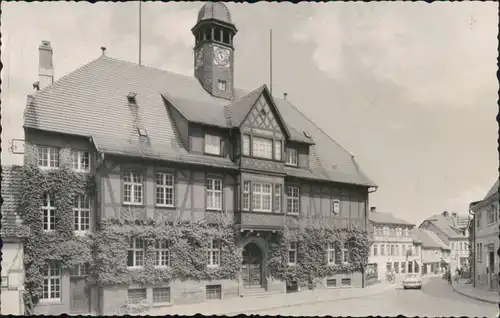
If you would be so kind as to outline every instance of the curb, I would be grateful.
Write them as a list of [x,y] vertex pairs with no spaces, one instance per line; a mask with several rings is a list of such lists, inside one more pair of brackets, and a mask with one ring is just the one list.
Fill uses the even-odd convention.
[[[326,303],[328,302],[345,300],[362,298],[377,295],[385,292],[390,290],[394,288],[394,284],[390,284],[390,285],[383,289],[373,293],[362,295],[357,296],[343,297],[331,299],[318,300],[300,303],[290,304],[271,307],[261,308],[253,310],[248,310],[251,314],[256,313],[264,311],[280,309],[285,308],[302,306],[307,305]],[[225,316],[242,314],[242,310],[237,312],[231,312],[216,314],[219,315],[227,315]]]
[[463,296],[476,300],[492,304],[497,304],[500,302],[498,301],[492,301],[488,299],[486,299],[479,297],[475,296],[462,292],[455,288],[455,287],[452,283],[452,287],[455,292]]

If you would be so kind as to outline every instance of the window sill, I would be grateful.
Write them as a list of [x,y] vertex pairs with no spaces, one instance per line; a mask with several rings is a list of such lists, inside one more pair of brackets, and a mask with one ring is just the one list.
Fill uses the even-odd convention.
[[79,173],[86,174],[90,173],[90,170],[86,170],[72,169],[73,172]]
[[155,208],[170,209],[176,209],[176,206],[174,205],[165,205],[157,204],[156,203]]
[[123,206],[136,207],[145,207],[145,204],[143,203],[135,203],[123,202],[122,204]]
[[157,269],[167,269],[171,267],[168,265],[155,265],[154,268]]
[[62,304],[62,300],[59,298],[56,298],[52,299],[40,299],[39,301],[39,305],[58,305]]
[[152,303],[152,307],[156,308],[159,307],[170,307],[174,305],[170,302],[158,302],[156,303]]
[[55,170],[59,169],[59,167],[52,167],[38,166],[39,169],[46,171]]
[[288,263],[288,267],[294,267],[298,265],[295,263]]
[[211,212],[222,212],[222,209],[212,208],[206,208],[206,211]]
[[207,156],[216,157],[223,158],[222,154],[218,153],[219,154],[215,153],[211,153],[205,152],[203,154]]
[[80,237],[88,235],[90,232],[89,230],[85,231],[74,230],[73,233],[74,236],[76,236]]
[[211,268],[216,269],[214,268],[219,268],[219,265],[217,264],[210,264],[206,266],[208,267],[206,268]]
[[285,163],[285,166],[289,167],[298,168],[298,164],[295,164]]
[[293,213],[287,212],[287,215],[292,216],[299,216],[299,213]]
[[134,270],[132,271],[136,270],[139,270],[144,269],[144,266],[127,266],[128,271],[129,270]]

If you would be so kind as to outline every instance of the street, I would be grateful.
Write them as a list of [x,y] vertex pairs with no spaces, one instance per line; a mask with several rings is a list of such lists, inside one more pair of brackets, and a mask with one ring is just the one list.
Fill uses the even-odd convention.
[[453,291],[451,286],[445,281],[438,277],[429,279],[421,290],[405,290],[401,287],[373,296],[355,299],[295,306],[284,308],[251,312],[245,312],[245,314],[273,315],[294,316],[323,316],[327,315],[336,316],[368,316],[372,315],[391,316],[403,315],[408,316],[442,316],[494,317],[498,311],[498,306],[493,304],[477,301],[471,299],[460,295]]

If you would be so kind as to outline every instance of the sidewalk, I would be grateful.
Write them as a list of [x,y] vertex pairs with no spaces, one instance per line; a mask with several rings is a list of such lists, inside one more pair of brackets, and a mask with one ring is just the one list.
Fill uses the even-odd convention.
[[267,296],[255,296],[217,300],[212,300],[197,304],[178,305],[165,308],[151,309],[147,315],[163,315],[167,314],[172,315],[194,315],[198,313],[206,315],[236,315],[249,312],[252,312],[296,306],[307,304],[366,297],[382,293],[394,288],[398,285],[393,284],[381,283],[362,288],[358,288],[309,290],[295,293],[266,295]]
[[498,304],[500,299],[498,291],[491,291],[486,289],[476,288],[473,287],[472,283],[467,284],[467,280],[461,279],[457,283],[453,282],[452,286],[455,292],[467,297],[481,301],[494,304]]

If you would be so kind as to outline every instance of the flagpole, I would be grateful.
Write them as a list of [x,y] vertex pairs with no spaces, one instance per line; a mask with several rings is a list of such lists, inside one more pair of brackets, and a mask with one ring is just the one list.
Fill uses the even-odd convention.
[[270,91],[272,97],[272,29],[270,29]]
[[139,65],[141,65],[141,40],[142,34],[141,25],[142,27],[141,18],[142,17],[141,10],[141,5],[142,1],[140,0],[139,1]]

